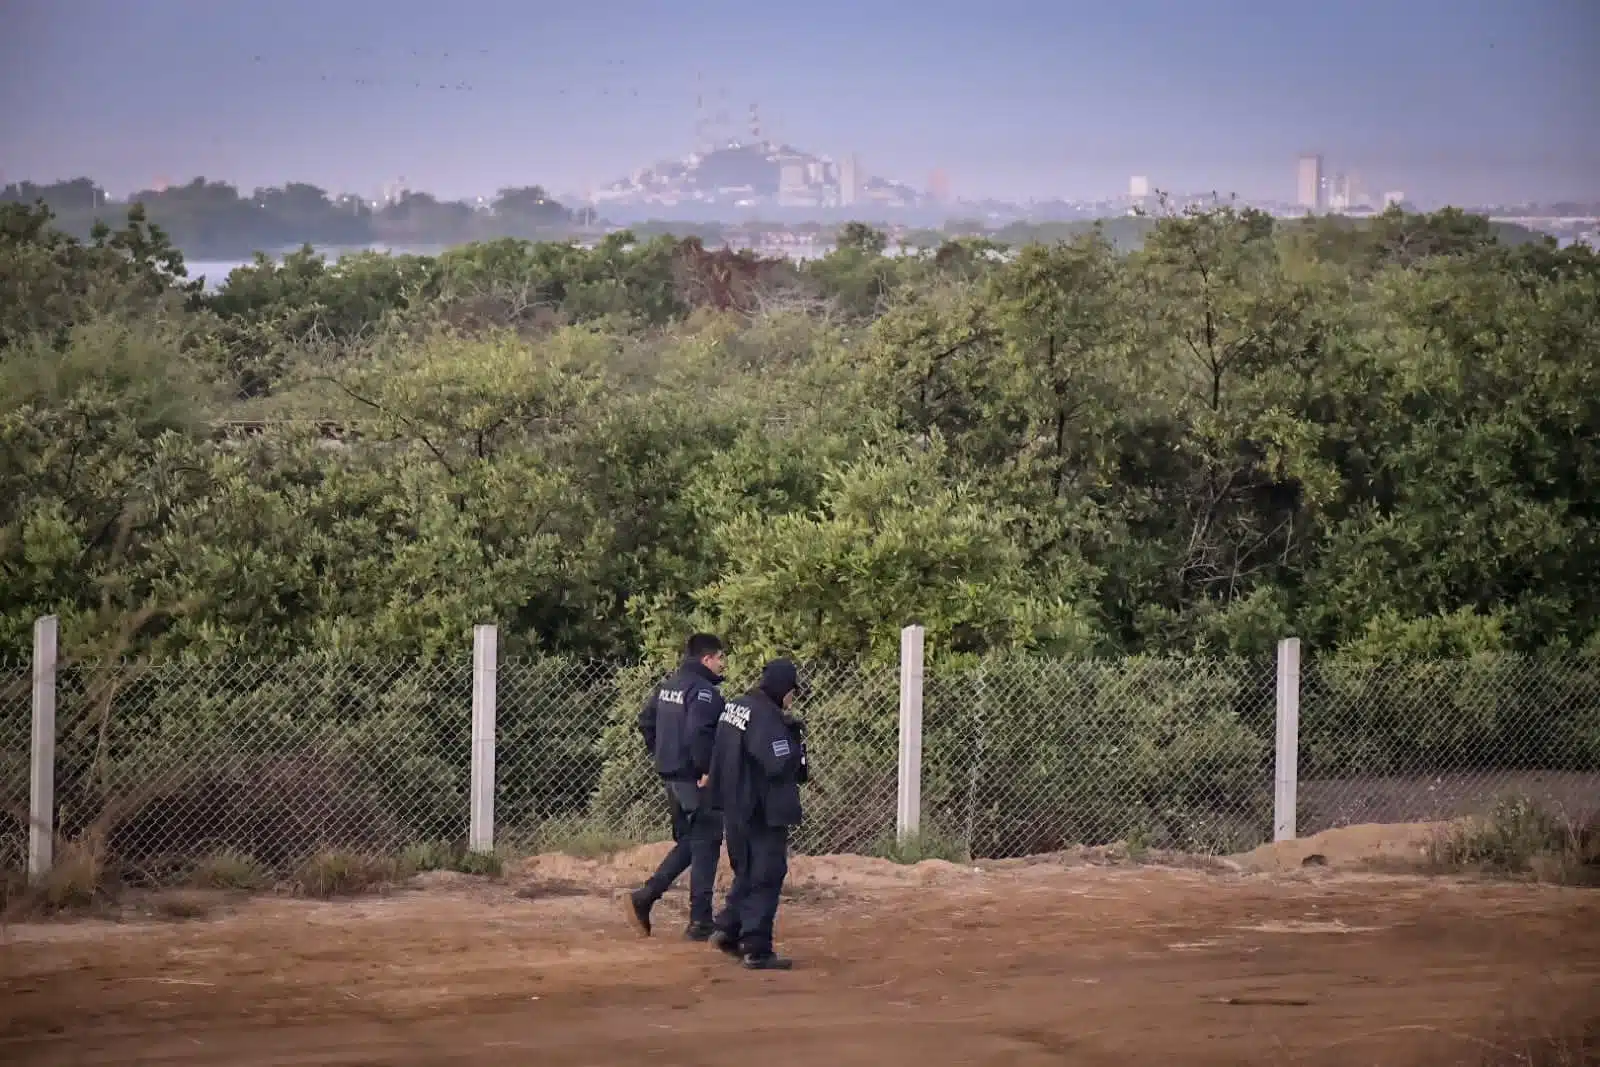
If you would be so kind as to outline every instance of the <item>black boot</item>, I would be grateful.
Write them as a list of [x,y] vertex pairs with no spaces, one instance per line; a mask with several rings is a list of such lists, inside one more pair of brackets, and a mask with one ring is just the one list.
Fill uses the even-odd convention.
[[624,914],[642,937],[651,937],[651,913],[654,901],[644,894],[644,891],[634,891],[623,898],[623,906]]
[[778,955],[769,950],[764,952],[744,954],[742,962],[744,967],[751,970],[779,970],[786,971],[792,969],[792,960]]
[[688,940],[695,942],[707,942],[714,932],[713,924],[706,922],[690,922],[686,928],[684,937]]
[[713,931],[709,939],[710,944],[721,952],[737,960],[742,960],[743,956],[737,935],[724,930],[719,929]]

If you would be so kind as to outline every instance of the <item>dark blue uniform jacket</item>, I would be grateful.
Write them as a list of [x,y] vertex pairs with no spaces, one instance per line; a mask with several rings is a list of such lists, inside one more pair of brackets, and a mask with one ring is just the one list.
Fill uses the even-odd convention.
[[804,723],[783,711],[781,698],[796,687],[795,670],[787,661],[778,661],[763,674],[762,684],[727,705],[717,726],[713,750],[710,788],[712,808],[722,812],[729,823],[778,827],[796,827],[803,821],[799,786],[809,780]]
[[723,680],[697,660],[686,660],[677,671],[657,686],[645,703],[638,718],[638,726],[659,775],[669,781],[696,781],[711,769],[713,746],[718,723],[724,711],[724,701],[716,687]]

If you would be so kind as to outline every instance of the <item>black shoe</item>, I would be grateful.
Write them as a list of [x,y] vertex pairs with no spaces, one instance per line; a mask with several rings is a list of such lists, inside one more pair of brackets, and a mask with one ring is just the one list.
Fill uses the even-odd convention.
[[622,902],[624,914],[642,938],[651,936],[651,912],[654,902],[635,891],[624,897]]
[[698,922],[690,922],[686,928],[684,937],[688,940],[703,943],[710,940],[715,928],[710,923]]
[[791,960],[768,951],[763,953],[745,953],[742,961],[744,968],[752,970],[781,970],[786,971],[792,969],[793,964]]
[[713,931],[709,939],[709,943],[721,952],[737,960],[742,960],[743,956],[737,935],[719,929]]

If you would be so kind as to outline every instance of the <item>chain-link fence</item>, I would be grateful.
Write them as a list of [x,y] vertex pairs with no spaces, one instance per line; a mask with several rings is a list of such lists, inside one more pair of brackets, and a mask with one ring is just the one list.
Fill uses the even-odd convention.
[[[651,768],[635,725],[639,709],[664,672],[649,666],[612,667],[555,660],[512,661],[498,665],[496,840],[517,850],[602,850],[620,843],[658,840],[669,832],[664,790]],[[816,665],[805,672],[811,690],[802,712],[807,723],[813,775],[805,794],[807,819],[795,838],[796,850],[811,853],[864,851],[883,846],[894,833],[897,788],[898,670]],[[741,691],[743,679],[735,678],[722,688],[730,698]]]
[[56,831],[65,839],[97,839],[123,871],[161,878],[211,858],[233,856],[284,871],[322,848],[378,855],[418,842],[449,841],[465,837],[468,811],[471,668],[469,663],[379,663],[306,659],[280,662],[225,661],[68,666],[57,673]]
[[1070,661],[1019,657],[997,659],[966,670],[930,672],[925,695],[923,799],[925,831],[976,858],[992,858],[1044,853],[1074,845],[1132,841],[1155,847],[1211,852],[1244,850],[1271,838],[1275,669],[1270,661],[1149,659]]
[[[122,870],[159,877],[183,873],[210,857],[240,855],[284,873],[318,849],[390,855],[414,845],[465,846],[470,809],[472,663],[466,654],[452,661],[379,663],[322,659],[62,666],[57,677],[56,830],[66,840],[96,835]],[[1154,658],[1070,662],[1019,655],[958,667],[931,665],[924,678],[921,853],[994,859],[1118,841],[1202,852],[1241,851],[1271,838],[1276,676],[1272,661]],[[1483,811],[1507,793],[1525,796],[1556,813],[1579,817],[1600,807],[1600,663],[1592,658],[1486,658],[1392,664],[1308,658],[1301,684],[1299,826],[1302,834],[1349,823],[1433,820]],[[496,673],[495,838],[508,850],[599,852],[668,835],[667,806],[637,733],[636,716],[661,668],[543,658],[501,662]],[[812,773],[795,847],[806,854],[883,852],[894,844],[897,802],[899,670],[894,666],[812,665],[805,705]],[[0,664],[0,800],[7,814],[0,858],[7,869],[24,862],[29,781],[29,667]],[[723,687],[731,699],[751,679],[736,677]]]
[[1488,655],[1463,660],[1379,663],[1308,656],[1301,682],[1298,829],[1302,835],[1341,825],[1430,821],[1482,814],[1503,797],[1527,798],[1557,817],[1582,820],[1600,815],[1600,659],[1592,656],[1540,657]]
[[25,862],[28,836],[30,794],[31,696],[31,665],[0,659],[0,871],[20,869]]
[[663,834],[664,818],[636,818],[618,801],[619,758],[640,744],[636,732],[626,737],[645,695],[661,673],[636,666],[548,659],[502,661],[497,669],[495,838],[498,845],[521,851],[602,850],[626,842],[651,840]]

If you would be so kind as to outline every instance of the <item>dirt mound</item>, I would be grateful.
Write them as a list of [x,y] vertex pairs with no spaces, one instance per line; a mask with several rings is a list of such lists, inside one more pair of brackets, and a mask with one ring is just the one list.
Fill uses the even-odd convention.
[[431,870],[418,873],[410,879],[410,886],[423,890],[450,890],[481,885],[482,878],[450,870]]
[[[1308,868],[1371,870],[1376,867],[1403,868],[1425,862],[1430,846],[1451,823],[1424,823],[1347,825],[1291,841],[1266,845],[1229,858],[1150,849],[1130,850],[1126,845],[1084,846],[1053,853],[964,865],[933,859],[910,865],[859,855],[791,856],[787,888],[792,895],[833,897],[936,886],[951,888],[1008,875],[1047,876],[1050,871],[1078,868],[1159,867],[1227,875],[1242,873],[1285,873]],[[535,856],[516,863],[510,872],[513,885],[579,887],[600,895],[638,886],[647,879],[672,846],[662,841],[591,859],[558,854]],[[725,891],[733,875],[725,853],[718,870],[718,889]],[[676,888],[687,888],[687,875]]]
[[1427,821],[1423,823],[1365,824],[1329,829],[1308,837],[1265,845],[1232,858],[1242,870],[1256,872],[1282,872],[1308,867],[1351,868],[1370,868],[1375,865],[1420,863],[1426,859],[1429,847],[1450,824]]
[[583,885],[598,891],[609,891],[635,887],[649,877],[671,848],[670,842],[657,842],[598,857],[586,858],[557,853],[532,856],[513,864],[509,873],[513,882]]
[[[1035,874],[1065,868],[1100,867],[1165,867],[1229,874],[1247,868],[1231,859],[1157,850],[1131,851],[1123,844],[1077,848],[1050,854],[964,865],[933,858],[913,864],[901,864],[886,859],[849,854],[791,857],[786,889],[793,895],[843,896],[892,890],[970,885],[1008,872]],[[563,854],[536,855],[514,863],[508,873],[513,885],[583,887],[592,893],[603,894],[634,888],[646,880],[669,851],[669,842],[645,845],[601,857],[584,858]],[[725,891],[733,876],[725,851],[718,869],[718,890]],[[675,888],[686,889],[686,874]]]
[[852,855],[831,855],[816,857],[792,857],[790,865],[790,882],[798,889],[829,889],[854,892],[887,889],[947,885],[981,876],[980,870],[932,858],[915,864],[899,864],[885,859]]
[[990,861],[983,864],[986,870],[1005,871],[1045,868],[1106,867],[1136,866],[1208,871],[1219,873],[1236,873],[1241,867],[1230,859],[1196,854],[1155,849],[1131,849],[1124,843],[1097,846],[1078,846],[1067,850],[1024,857]]
[[[887,860],[853,855],[809,856],[791,856],[788,888],[800,891],[828,890],[846,892],[940,885],[977,875],[976,870],[940,860],[928,860],[912,865],[897,864]],[[666,842],[640,846],[603,857],[583,858],[562,854],[537,855],[515,863],[509,873],[514,884],[584,886],[595,892],[612,892],[637,886],[647,879],[672,847]],[[731,869],[725,851],[718,872],[718,887],[724,890],[731,881]],[[687,874],[680,881],[680,888],[687,885]]]

